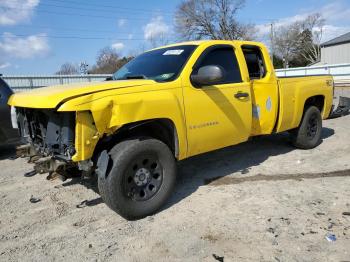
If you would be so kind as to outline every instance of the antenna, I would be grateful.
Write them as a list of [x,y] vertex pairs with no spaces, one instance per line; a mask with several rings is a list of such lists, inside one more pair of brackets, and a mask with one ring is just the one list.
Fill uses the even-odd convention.
[[271,22],[270,26],[271,26],[270,36],[271,46],[271,59],[273,65],[274,62],[274,50],[275,52],[274,43],[275,39],[274,38],[274,22]]

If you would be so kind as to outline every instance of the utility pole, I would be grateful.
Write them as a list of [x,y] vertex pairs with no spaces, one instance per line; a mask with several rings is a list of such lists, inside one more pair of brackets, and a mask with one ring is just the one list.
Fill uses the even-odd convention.
[[79,64],[80,69],[80,73],[83,75],[86,75],[88,72],[88,66],[87,62],[84,61]]
[[271,46],[271,59],[273,65],[274,60],[273,62],[274,58],[274,50],[275,52],[274,47],[274,22],[271,22],[270,26],[271,26],[270,36]]

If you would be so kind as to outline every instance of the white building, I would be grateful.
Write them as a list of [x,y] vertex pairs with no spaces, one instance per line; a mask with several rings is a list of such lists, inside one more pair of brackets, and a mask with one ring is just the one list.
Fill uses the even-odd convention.
[[321,60],[319,64],[318,62],[318,65],[327,64],[337,64],[350,63],[350,32],[346,34],[345,34],[321,44]]

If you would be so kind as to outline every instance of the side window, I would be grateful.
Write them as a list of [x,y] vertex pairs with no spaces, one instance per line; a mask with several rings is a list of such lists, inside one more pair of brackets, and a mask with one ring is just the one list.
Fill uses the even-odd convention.
[[250,78],[251,79],[260,79],[266,76],[266,69],[262,54],[259,48],[257,47],[251,47],[243,46],[242,48],[245,58],[247,65]]
[[242,82],[241,74],[240,73],[240,69],[233,48],[227,47],[223,47],[221,48],[217,48],[212,50],[208,53],[202,58],[200,58],[199,64],[197,64],[193,72],[194,74],[197,73],[198,69],[201,67],[209,65],[216,65],[221,67],[224,71],[224,79],[216,84],[238,83]]

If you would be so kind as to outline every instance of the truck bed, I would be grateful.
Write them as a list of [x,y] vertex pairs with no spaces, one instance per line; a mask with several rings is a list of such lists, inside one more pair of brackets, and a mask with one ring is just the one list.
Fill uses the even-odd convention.
[[330,114],[333,102],[333,78],[329,75],[320,75],[316,76],[306,76],[284,77],[278,77],[279,101],[279,113],[276,128],[276,132],[281,132],[298,127],[303,114],[304,106],[307,101],[300,99],[301,98],[315,97],[316,95],[320,100],[324,100],[323,105],[320,105],[322,117],[324,119],[328,118],[329,114]]

